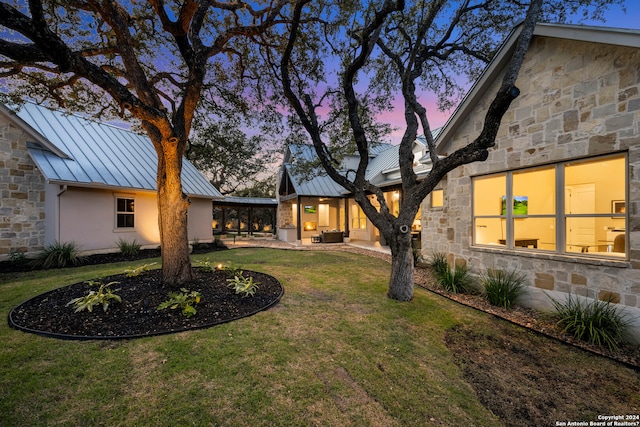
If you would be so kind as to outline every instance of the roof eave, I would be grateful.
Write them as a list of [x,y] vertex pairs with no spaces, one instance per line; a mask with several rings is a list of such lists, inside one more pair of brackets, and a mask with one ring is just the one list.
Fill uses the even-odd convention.
[[17,115],[16,112],[10,109],[4,105],[0,103],[0,112],[6,115],[16,126],[39,144],[49,151],[64,159],[72,159],[68,154],[61,150],[42,135],[26,122]]
[[[122,193],[157,193],[157,190],[147,188],[114,186],[102,183],[90,182],[67,181],[65,180],[48,179],[45,183],[70,187],[95,189],[111,191]],[[224,197],[218,196],[210,195],[186,193],[187,197],[216,200]]]

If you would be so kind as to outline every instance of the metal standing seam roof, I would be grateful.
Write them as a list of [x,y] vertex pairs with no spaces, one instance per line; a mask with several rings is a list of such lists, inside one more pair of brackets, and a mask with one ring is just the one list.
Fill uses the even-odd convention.
[[[334,181],[327,175],[319,170],[314,178],[310,180],[304,180],[300,182],[298,178],[292,171],[293,166],[289,163],[285,163],[285,168],[291,179],[292,184],[294,185],[295,193],[300,196],[315,196],[338,197],[342,197],[346,190]],[[288,147],[291,155],[289,159],[299,159],[303,161],[311,161],[315,160],[317,155],[313,146],[306,144],[292,144]]]
[[366,179],[373,183],[381,182],[384,180],[383,171],[394,169],[399,167],[399,145],[396,145],[382,152],[376,157],[370,161],[369,166],[366,172]]
[[[376,185],[381,186],[397,184],[397,179],[389,180],[385,178],[383,172],[399,168],[399,145],[381,144],[371,150],[371,158],[366,173],[366,179]],[[292,173],[292,167],[290,163],[286,163],[285,168],[290,177],[295,189],[295,193],[302,196],[342,197],[347,194],[346,189],[336,183],[327,175],[319,171],[317,175],[312,179],[307,181],[298,182],[297,176]],[[290,154],[290,159],[299,159],[303,161],[311,161],[315,160],[317,155],[313,146],[306,144],[293,144],[289,146]],[[424,141],[419,141],[421,142],[426,145]]]
[[[150,140],[145,136],[111,125],[100,123],[46,108],[33,103],[25,103],[16,114],[21,119],[70,158],[63,158],[38,143],[29,143],[28,147],[32,158],[45,177],[47,181],[86,186],[156,191],[157,155]],[[190,196],[212,198],[223,197],[217,189],[187,160],[183,158],[182,183],[184,192]]]

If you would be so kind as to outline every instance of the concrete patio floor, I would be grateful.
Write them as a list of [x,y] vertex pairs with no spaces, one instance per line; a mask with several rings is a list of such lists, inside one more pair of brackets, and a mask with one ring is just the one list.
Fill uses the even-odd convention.
[[354,240],[342,243],[311,243],[311,239],[303,239],[302,244],[298,245],[291,243],[278,240],[272,237],[239,237],[234,238],[225,238],[221,239],[228,248],[247,247],[268,247],[295,250],[328,250],[340,248],[346,248],[350,247],[367,250],[388,255],[392,254],[388,246],[383,246],[378,242]]

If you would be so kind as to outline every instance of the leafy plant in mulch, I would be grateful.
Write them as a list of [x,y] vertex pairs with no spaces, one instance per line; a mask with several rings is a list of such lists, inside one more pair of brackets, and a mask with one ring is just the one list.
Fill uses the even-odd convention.
[[92,312],[94,306],[102,305],[103,311],[106,312],[112,300],[118,302],[122,302],[121,297],[114,293],[120,289],[112,290],[111,286],[120,283],[115,281],[104,284],[101,280],[92,280],[85,282],[90,286],[100,285],[98,291],[91,290],[86,296],[75,298],[68,302],[66,306],[73,305],[76,313],[85,310]]
[[630,323],[623,311],[619,311],[614,304],[609,301],[593,300],[589,301],[570,294],[564,302],[560,302],[552,298],[558,320],[557,324],[564,327],[563,332],[571,335],[575,338],[599,346],[606,346],[609,350],[614,351],[618,349],[623,340]]
[[125,269],[125,274],[129,277],[137,277],[141,275],[143,273],[149,271],[151,267],[157,264],[158,263],[154,262],[152,263],[148,263],[141,266],[135,268]]
[[158,305],[157,310],[172,309],[180,308],[184,316],[188,318],[194,316],[197,312],[195,305],[199,303],[201,299],[201,294],[196,291],[190,291],[185,288],[181,288],[181,292],[169,292],[168,295],[169,299]]
[[228,286],[234,289],[237,294],[242,294],[243,297],[253,296],[258,288],[259,282],[254,282],[252,277],[245,277],[241,275],[236,275],[232,278],[226,281],[230,283]]
[[501,307],[506,309],[510,309],[517,299],[524,293],[526,286],[526,282],[525,277],[514,269],[509,271],[498,269],[489,269],[482,275],[481,282],[485,295],[490,304]]

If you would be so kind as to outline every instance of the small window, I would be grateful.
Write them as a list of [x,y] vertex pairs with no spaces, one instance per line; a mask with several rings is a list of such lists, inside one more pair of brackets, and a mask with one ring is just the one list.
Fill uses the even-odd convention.
[[438,190],[433,190],[431,193],[431,207],[434,208],[442,208],[444,205],[444,201],[443,190],[441,189],[436,189]]
[[133,198],[126,198],[116,197],[116,228],[133,228],[135,224],[134,219],[135,203]]

